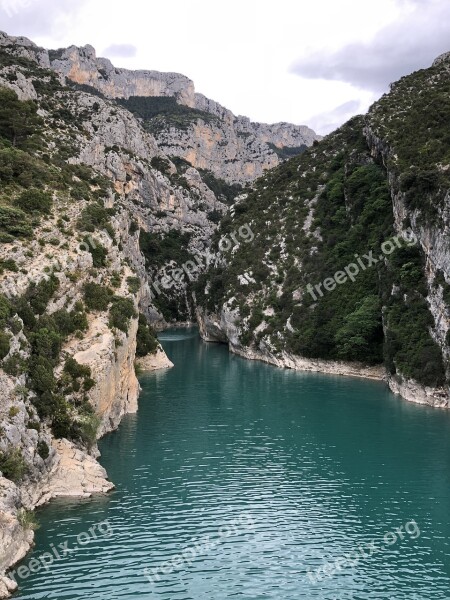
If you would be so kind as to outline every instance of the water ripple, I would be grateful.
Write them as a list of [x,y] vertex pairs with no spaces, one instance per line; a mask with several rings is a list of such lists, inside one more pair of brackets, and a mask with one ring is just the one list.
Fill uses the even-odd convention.
[[[450,414],[404,403],[378,383],[285,371],[232,357],[223,346],[200,344],[194,331],[165,332],[161,339],[176,366],[173,370],[144,377],[139,413],[125,418],[120,430],[102,440],[103,463],[118,488],[109,496],[88,501],[56,501],[39,512],[41,523],[33,558],[51,549],[50,544],[68,543],[74,552],[22,581],[19,600],[129,600],[137,598],[172,600],[394,600],[450,600]],[[107,518],[113,535],[99,537],[80,547],[76,536]],[[388,545],[383,537],[399,529],[396,543]],[[353,556],[353,567],[338,562]],[[372,541],[380,550],[369,556]],[[315,571],[328,565],[331,572]],[[414,530],[412,519],[421,531]]]

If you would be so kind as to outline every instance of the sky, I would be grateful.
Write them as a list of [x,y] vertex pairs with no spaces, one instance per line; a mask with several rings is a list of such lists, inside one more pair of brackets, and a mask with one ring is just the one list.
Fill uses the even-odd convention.
[[390,88],[388,84],[415,70],[429,66],[437,56],[450,50],[450,3],[446,0],[292,0],[215,0],[158,0],[126,0],[0,0],[0,29],[11,35],[22,35],[47,48],[92,44],[99,55],[109,58],[115,66],[133,69],[147,69],[182,73],[193,80],[197,91],[217,101],[237,114],[245,115],[256,121],[273,123],[282,121],[308,125],[321,134],[328,133],[356,114],[365,112],[372,103]]

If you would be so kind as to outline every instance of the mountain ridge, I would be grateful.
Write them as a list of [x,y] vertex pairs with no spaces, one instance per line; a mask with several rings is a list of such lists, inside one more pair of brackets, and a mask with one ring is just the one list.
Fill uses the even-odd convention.
[[[79,85],[88,85],[109,99],[152,98],[174,98],[178,104],[199,112],[185,119],[182,129],[174,128],[172,120],[160,131],[151,130],[166,154],[187,160],[195,167],[210,170],[217,176],[231,183],[247,183],[281,162],[283,152],[297,153],[321,138],[310,127],[283,122],[271,124],[253,122],[247,117],[235,115],[217,102],[195,92],[194,82],[182,74],[142,70],[132,70],[115,68],[109,59],[97,57],[95,49],[89,45],[49,51],[39,47],[26,38],[12,38],[0,31],[0,46],[14,45],[23,48],[22,54],[37,62],[42,68],[49,68]],[[212,122],[202,117],[202,112],[217,117],[218,121]],[[226,166],[223,157],[225,151]],[[188,135],[184,135],[187,128]]]

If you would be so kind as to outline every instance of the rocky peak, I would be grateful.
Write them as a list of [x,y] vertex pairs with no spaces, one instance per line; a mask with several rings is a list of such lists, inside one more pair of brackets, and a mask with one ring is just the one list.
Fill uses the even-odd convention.
[[435,67],[440,65],[444,63],[449,63],[450,65],[450,52],[445,52],[447,53],[444,53],[435,59],[432,66]]
[[95,49],[89,45],[82,47],[71,46],[66,49],[61,49],[49,52],[51,65],[53,69],[77,83],[90,85],[109,98],[127,98],[134,96],[152,97],[157,96],[174,96],[179,103],[191,107],[195,105],[193,82],[183,75],[176,73],[164,73],[156,71],[142,70],[133,71],[125,69],[115,68],[109,59],[97,57]]
[[[120,100],[133,113],[133,99],[140,101],[150,98],[168,98],[176,100],[175,107],[168,102],[160,114],[156,114],[151,118],[143,119],[145,128],[153,135],[160,149],[167,155],[188,161],[193,167],[212,172],[215,176],[231,184],[244,184],[252,181],[287,158],[299,153],[321,138],[311,129],[305,126],[287,123],[265,124],[254,122],[243,116],[235,116],[232,112],[215,101],[195,92],[194,83],[182,74],[143,70],[134,71],[115,67],[109,59],[97,57],[95,49],[90,45],[79,47],[75,46],[48,51],[38,47],[26,38],[14,38],[1,33],[0,44],[12,48],[15,55],[25,57],[45,68],[51,68],[61,76],[81,85],[87,85],[101,92],[107,98]],[[34,97],[31,89],[22,90],[23,86],[16,90],[22,99]],[[186,108],[178,111],[176,104]],[[141,118],[138,110],[135,115]]]
[[18,37],[10,36],[4,32],[0,30],[0,45],[3,46],[15,45],[20,46],[37,48],[37,45],[26,37]]
[[22,57],[37,63],[40,66],[44,68],[49,68],[50,66],[48,51],[38,46],[26,37],[18,37],[10,36],[4,32],[0,31],[0,47],[7,47],[9,52],[18,57]]

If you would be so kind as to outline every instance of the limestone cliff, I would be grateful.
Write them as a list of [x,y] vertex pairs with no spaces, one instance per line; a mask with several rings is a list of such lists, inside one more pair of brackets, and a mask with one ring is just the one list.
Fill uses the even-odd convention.
[[[212,230],[215,225],[194,207],[199,198],[191,196],[190,188],[173,185],[168,176],[151,167],[151,158],[162,156],[155,142],[128,111],[83,92],[70,90],[48,68],[47,55],[25,39],[0,37],[0,90],[3,102],[18,110],[30,110],[30,126],[24,129],[24,137],[13,145],[3,129],[0,141],[2,193],[0,203],[0,295],[1,315],[0,416],[1,424],[0,447],[2,497],[0,501],[0,574],[26,554],[34,538],[24,514],[55,496],[83,496],[106,492],[114,487],[97,461],[96,438],[118,426],[123,415],[137,410],[139,385],[134,371],[138,329],[143,327],[139,312],[152,319],[163,319],[152,303],[145,261],[139,242],[139,233],[157,226],[159,231],[185,227]],[[213,207],[220,207],[213,194],[191,176],[192,183]],[[1,576],[0,598],[14,590],[14,583]],[[156,343],[157,361],[163,366],[165,354]],[[144,331],[147,340],[152,339],[150,330]]]
[[176,99],[177,103],[196,110],[191,112],[190,118],[181,125],[170,120],[159,119],[157,128],[152,129],[159,146],[167,155],[182,158],[196,168],[208,170],[230,183],[243,183],[252,181],[266,170],[279,164],[283,150],[288,149],[299,152],[319,138],[309,127],[282,123],[269,125],[251,122],[248,118],[236,116],[216,102],[196,93],[193,82],[183,75],[150,71],[130,71],[115,68],[108,59],[97,58],[94,48],[87,46],[81,48],[73,47],[49,52],[49,63],[51,68],[76,83],[91,86],[109,98],[127,99],[132,98],[155,98],[167,97]]
[[[22,52],[28,56],[35,54],[42,66],[52,68],[63,77],[83,86],[90,86],[109,99],[152,98],[174,98],[177,103],[193,110],[185,115],[191,117],[181,125],[161,117],[156,128],[152,122],[152,131],[161,150],[167,155],[181,158],[189,162],[193,167],[210,171],[216,176],[230,183],[244,183],[252,181],[266,170],[279,164],[286,152],[298,153],[319,138],[309,127],[282,123],[271,125],[252,122],[247,117],[237,116],[216,102],[195,92],[194,83],[181,74],[150,71],[133,71],[115,68],[108,59],[97,57],[94,47],[88,45],[80,48],[74,46],[49,52],[35,47],[30,41],[21,39],[15,44],[23,46]],[[0,44],[12,43],[4,33],[0,40]]]
[[197,290],[198,316],[204,339],[229,343],[231,351],[284,367],[368,376],[369,372],[382,372],[392,390],[410,401],[443,408],[450,407],[450,215],[449,142],[448,137],[450,60],[448,52],[435,61],[432,67],[413,74],[392,85],[390,92],[372,106],[367,116],[356,117],[308,151],[261,177],[233,206],[231,217],[221,228],[222,235],[248,225],[255,235],[251,245],[229,250],[217,249],[220,257]]

